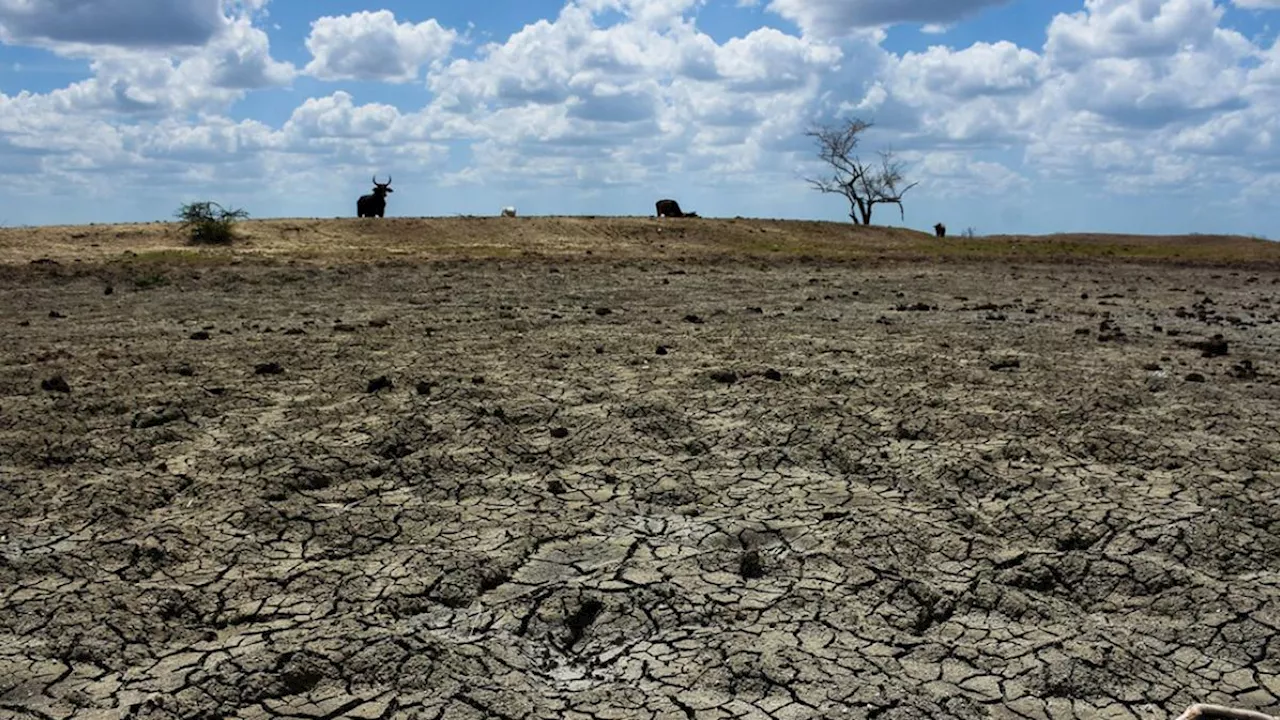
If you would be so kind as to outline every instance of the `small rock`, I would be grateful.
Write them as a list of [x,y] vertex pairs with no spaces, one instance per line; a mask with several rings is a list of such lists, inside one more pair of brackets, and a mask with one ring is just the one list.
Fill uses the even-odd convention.
[[688,314],[684,316],[683,320],[688,323],[695,324],[702,324],[705,322],[703,318],[695,314]]
[[355,332],[357,328],[353,325],[345,323],[335,323],[331,329],[335,332]]
[[55,319],[64,319],[66,316],[58,311],[52,309],[49,313],[48,317]]
[[778,370],[770,368],[764,372],[764,377],[769,380],[774,381],[782,381],[782,374]]
[[595,347],[595,353],[599,355],[604,354],[605,350],[604,346],[600,345],[599,345]]
[[737,382],[738,378],[737,374],[735,372],[727,370],[713,371],[710,376],[712,380],[724,384],[732,384]]
[[1253,380],[1258,377],[1258,373],[1252,362],[1246,359],[1239,362],[1232,366],[1227,372],[1233,378],[1244,380]]
[[192,377],[195,373],[194,369],[188,364],[181,364],[174,369],[175,374],[186,377]]
[[41,389],[48,392],[70,393],[70,387],[66,380],[60,375],[56,375],[45,380],[41,381]]
[[546,487],[548,491],[553,494],[558,495],[566,493],[567,489],[563,482],[557,479],[553,479],[548,482]]
[[668,346],[663,345],[659,345],[656,349],[656,355],[663,356],[668,354],[669,350]]
[[1020,360],[1013,358],[1009,358],[994,362],[989,365],[989,369],[993,371],[998,371],[1002,370],[1020,368]]
[[418,381],[415,386],[415,389],[418,395],[429,395],[431,391],[431,388],[434,383],[427,381]]
[[368,325],[371,327],[376,328],[385,328],[389,326],[390,322],[385,319],[376,319],[368,321]]
[[394,386],[392,382],[387,376],[382,375],[368,381],[366,392],[371,394],[386,389],[390,389]]
[[472,384],[477,385],[481,385],[485,384],[486,380],[483,376],[474,376],[471,380]]
[[1203,383],[1207,380],[1204,375],[1200,373],[1196,372],[1191,372],[1186,375],[1184,379],[1187,382]]
[[112,285],[107,285],[104,289],[104,295],[111,295],[114,293],[114,289]]
[[745,579],[758,579],[764,576],[762,560],[758,551],[753,549],[745,552],[742,556],[739,563],[739,571],[741,576]]
[[612,314],[612,310],[607,307],[599,307],[595,309],[595,315],[603,317]]
[[173,422],[177,420],[184,419],[185,415],[180,409],[173,407],[166,407],[161,409],[144,411],[135,415],[131,424],[134,429],[143,429],[155,427]]
[[557,439],[563,439],[568,437],[569,433],[568,429],[564,427],[555,427],[550,430],[550,437]]
[[256,375],[273,375],[282,374],[284,371],[282,367],[276,362],[255,364],[254,371]]
[[201,341],[210,339],[210,333],[204,330],[200,330],[192,333],[189,337],[192,340],[196,340]]

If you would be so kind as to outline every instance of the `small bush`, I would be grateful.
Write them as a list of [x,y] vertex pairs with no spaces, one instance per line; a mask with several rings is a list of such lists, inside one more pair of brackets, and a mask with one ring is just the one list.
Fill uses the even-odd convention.
[[175,215],[182,221],[182,227],[188,234],[190,243],[200,245],[229,245],[234,239],[233,223],[237,220],[248,218],[248,213],[241,209],[227,209],[216,203],[207,201],[183,204]]

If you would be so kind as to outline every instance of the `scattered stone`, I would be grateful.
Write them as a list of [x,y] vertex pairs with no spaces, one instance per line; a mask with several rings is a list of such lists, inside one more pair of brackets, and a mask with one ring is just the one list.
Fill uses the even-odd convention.
[[668,346],[664,345],[659,345],[656,349],[656,355],[663,356],[668,354],[669,350]]
[[282,374],[284,371],[282,367],[276,362],[269,362],[265,363],[256,364],[254,368],[255,375],[273,375]]
[[570,632],[570,636],[565,648],[571,648],[582,638],[586,631],[596,620],[603,609],[603,605],[599,600],[589,599],[584,602],[574,614],[566,619],[565,623]]
[[192,333],[189,337],[192,341],[193,340],[201,341],[210,339],[210,333],[204,330],[200,330]]
[[418,381],[415,386],[415,389],[418,395],[430,395],[432,386],[436,384],[429,381]]
[[1184,379],[1187,382],[1202,383],[1206,381],[1206,379],[1204,375],[1198,372],[1191,372],[1186,375]]
[[764,377],[769,380],[774,381],[782,381],[782,374],[778,370],[770,368],[764,372]]
[[557,439],[563,439],[568,437],[569,433],[568,429],[561,426],[550,429],[550,437]]
[[745,579],[758,579],[764,576],[762,559],[758,551],[753,548],[743,553],[739,563],[739,574]]
[[684,316],[683,320],[688,323],[695,324],[702,324],[705,322],[703,318],[695,314],[688,314]]
[[41,390],[48,392],[70,393],[70,386],[62,375],[56,375],[41,381]]
[[605,349],[603,345],[597,345],[595,348],[595,352],[597,355],[601,355],[605,353]]
[[1229,350],[1228,343],[1221,334],[1215,334],[1211,339],[1202,341],[1192,341],[1183,343],[1184,346],[1196,349],[1201,350],[1201,357],[1208,358],[1229,355]]
[[1234,378],[1244,380],[1254,380],[1258,378],[1258,373],[1251,360],[1246,359],[1240,361],[1232,366],[1226,373]]
[[737,383],[738,377],[735,372],[727,370],[721,370],[719,371],[713,371],[710,375],[711,379],[719,383],[725,384],[727,385]]
[[392,389],[393,383],[386,375],[382,375],[368,381],[366,393],[373,394],[385,389]]
[[170,406],[164,408],[149,410],[137,413],[132,420],[131,427],[135,429],[144,429],[164,425],[178,420],[185,419],[185,414],[178,408]]
[[561,495],[567,493],[567,487],[558,479],[549,480],[546,486],[547,491],[555,495]]
[[994,362],[989,365],[989,369],[993,371],[997,371],[1020,368],[1020,360],[1013,358],[1004,359]]
[[756,306],[746,307],[746,311],[751,314],[763,314],[763,308]]

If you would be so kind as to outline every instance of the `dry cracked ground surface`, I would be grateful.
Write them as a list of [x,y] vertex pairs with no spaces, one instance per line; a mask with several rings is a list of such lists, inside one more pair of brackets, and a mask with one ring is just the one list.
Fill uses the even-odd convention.
[[229,266],[169,268],[132,278],[66,265],[9,266],[0,281],[0,715],[19,718],[789,718],[1169,718],[1198,700],[1280,712],[1280,279],[1275,271],[1134,267],[628,263],[462,262],[400,267]]

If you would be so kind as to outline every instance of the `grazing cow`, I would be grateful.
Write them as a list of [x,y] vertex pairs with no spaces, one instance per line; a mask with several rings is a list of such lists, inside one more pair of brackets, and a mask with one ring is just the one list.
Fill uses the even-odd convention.
[[513,218],[517,216],[517,212],[515,207],[511,206],[506,206],[501,209],[501,217],[511,217]]
[[373,180],[374,187],[371,194],[361,196],[357,202],[357,217],[384,217],[386,203],[386,195],[394,191],[390,187],[392,179],[389,175],[387,183],[379,183],[374,175]]
[[941,238],[946,238],[946,226],[941,223],[937,223],[934,227],[936,237]]
[[682,217],[695,218],[699,217],[696,212],[683,212],[675,200],[667,199],[663,199],[656,202],[657,217],[667,217],[680,218]]

